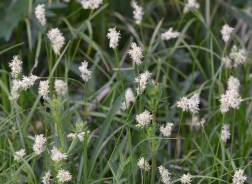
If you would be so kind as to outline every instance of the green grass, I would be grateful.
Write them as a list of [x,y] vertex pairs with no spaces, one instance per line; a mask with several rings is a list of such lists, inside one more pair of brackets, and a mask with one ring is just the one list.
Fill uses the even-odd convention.
[[[97,10],[84,10],[78,2],[72,0],[68,3],[58,0],[42,0],[38,1],[22,0],[24,2],[5,1],[0,3],[0,56],[1,60],[0,79],[0,167],[0,183],[40,183],[47,170],[51,171],[51,183],[58,183],[57,172],[62,168],[69,171],[73,177],[68,183],[88,184],[103,183],[147,184],[162,183],[158,167],[162,164],[171,174],[171,183],[179,183],[183,174],[191,173],[193,183],[231,183],[235,172],[242,168],[247,179],[245,183],[252,183],[252,161],[251,88],[251,25],[252,19],[246,8],[251,6],[251,2],[238,0],[228,1],[213,0],[199,1],[200,9],[191,9],[186,15],[183,10],[187,1],[173,0],[169,1],[159,0],[141,0],[136,2],[143,7],[144,13],[142,24],[136,25],[130,1],[104,0]],[[20,81],[23,75],[28,76],[32,73],[40,77],[33,86],[26,90],[19,91],[20,97],[13,101],[9,100],[12,83],[9,65],[14,55],[18,55],[19,59],[23,61],[22,72],[19,76]],[[239,91],[242,101],[239,109],[230,109],[225,115],[220,112],[220,99],[227,89],[227,82],[230,75],[238,78],[241,84]],[[246,62],[236,68],[226,69],[221,59],[229,55],[233,45],[246,50]],[[194,93],[199,93],[200,97],[199,113],[183,112],[175,103],[183,97],[190,98]],[[47,35],[48,30],[58,28],[66,39],[60,55],[55,55]],[[133,41],[143,49],[142,65],[136,65],[127,53]],[[137,95],[136,89],[139,84],[134,79],[147,70],[153,73],[143,94]],[[122,34],[117,48],[112,49],[106,36],[109,28],[114,28]],[[151,123],[143,128],[137,128],[136,116],[147,109],[153,117]],[[35,135],[44,134],[47,141],[40,156],[34,154],[33,147]],[[41,3],[45,4],[47,22],[46,26],[41,26],[34,14],[35,7]],[[49,100],[45,100],[38,94],[39,80],[50,80]],[[136,99],[125,111],[119,112],[121,104],[126,98],[125,91],[131,87]],[[88,67],[92,72],[92,78],[87,82],[82,81],[79,67],[84,60],[88,61]],[[55,79],[60,79],[67,83],[67,93],[63,96],[57,95],[53,84]],[[57,163],[52,161],[50,152],[54,146],[67,155],[67,159]],[[228,43],[224,43],[220,31],[225,23],[235,28]],[[180,32],[180,37],[166,41],[161,39],[161,35],[171,27]],[[159,128],[168,122],[174,123],[171,134],[168,138],[161,135]],[[223,124],[230,125],[230,139],[223,143],[220,139]],[[152,166],[148,172],[140,169],[137,164],[141,156]],[[86,132],[83,143],[76,137],[68,140],[67,135],[74,132]],[[15,153],[23,148],[27,154],[18,161],[14,160]],[[199,119],[205,118],[204,126],[191,126],[195,117]]]

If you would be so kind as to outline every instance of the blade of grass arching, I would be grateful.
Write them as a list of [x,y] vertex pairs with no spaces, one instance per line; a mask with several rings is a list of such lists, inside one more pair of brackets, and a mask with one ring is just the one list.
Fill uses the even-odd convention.
[[66,24],[71,33],[74,39],[75,37],[76,39],[76,35],[74,30],[72,26],[69,21],[65,18],[63,17],[62,19]]
[[118,182],[119,184],[119,181],[117,177],[117,174],[116,174],[118,170],[118,169],[115,164],[111,161],[108,161],[108,164],[113,175],[113,177],[117,184]]
[[17,44],[5,49],[1,51],[0,50],[0,55],[3,54],[3,53],[8,51],[14,48],[22,45],[26,43],[24,42]]
[[102,126],[101,131],[97,140],[94,145],[94,148],[91,154],[91,157],[89,167],[88,181],[91,181],[91,175],[93,171],[94,166],[99,154],[100,154],[101,149],[100,148],[103,143],[106,136],[109,130],[110,126],[111,123],[113,118],[118,110],[124,97],[124,93],[125,92],[121,93],[119,97],[118,97],[114,103],[114,104],[110,110]]
[[27,32],[28,42],[30,52],[32,52],[32,41],[31,28],[29,20],[26,18],[25,20]]
[[204,77],[205,80],[207,80],[207,77],[205,72],[204,71],[204,70],[196,56],[195,57],[194,53],[188,44],[184,41],[181,42],[186,46],[186,47],[189,51],[197,65],[199,69]]

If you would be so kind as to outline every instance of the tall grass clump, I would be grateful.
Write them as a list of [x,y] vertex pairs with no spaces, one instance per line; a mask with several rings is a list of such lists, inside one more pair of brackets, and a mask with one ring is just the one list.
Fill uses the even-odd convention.
[[0,84],[0,183],[21,183],[42,184],[61,183],[86,184],[104,183],[147,184],[231,183],[235,184],[252,183],[252,169],[251,80],[252,20],[251,16],[252,4],[248,1],[198,0],[133,0],[129,1],[109,0],[18,0],[0,2],[0,44],[1,67]]

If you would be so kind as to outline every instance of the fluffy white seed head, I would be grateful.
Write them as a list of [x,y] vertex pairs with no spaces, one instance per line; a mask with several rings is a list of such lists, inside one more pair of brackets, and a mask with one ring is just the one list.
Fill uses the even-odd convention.
[[50,182],[51,178],[50,180],[51,174],[49,170],[46,174],[45,172],[45,174],[42,178],[42,181],[40,181],[44,184],[50,184]]
[[188,99],[187,103],[189,111],[193,113],[193,114],[198,113],[199,109],[199,107],[198,107],[200,102],[199,95],[197,92],[196,94],[195,94],[191,97]]
[[120,109],[123,111],[127,109],[128,107],[129,109],[130,103],[135,101],[135,97],[133,92],[131,88],[127,88],[129,89],[126,89],[125,96],[125,101],[121,103]]
[[223,38],[224,42],[228,42],[228,41],[230,38],[230,36],[233,30],[234,29],[226,24],[224,25],[223,26],[221,31],[220,31],[222,35],[222,40]]
[[132,1],[131,5],[133,9],[133,16],[136,22],[136,24],[140,25],[142,21],[142,17],[144,13],[143,14],[143,9],[140,5],[139,7],[135,1]]
[[137,164],[140,168],[141,169],[147,171],[148,171],[152,168],[151,167],[148,162],[143,158],[145,157],[140,157]]
[[121,37],[120,36],[120,32],[118,31],[117,33],[116,28],[115,26],[114,28],[110,28],[108,29],[109,33],[107,33],[107,38],[110,40],[110,44],[109,44],[111,48],[115,49],[118,45],[118,42]]
[[18,91],[21,87],[21,82],[19,80],[13,79],[12,81],[12,85],[10,94],[9,99],[11,100],[15,100],[19,98],[19,96],[20,96]]
[[38,77],[32,74],[28,77],[27,76],[23,76],[22,81],[19,82],[20,88],[23,88],[21,89],[26,90],[34,85],[36,80],[38,79]]
[[60,162],[62,160],[66,160],[67,159],[67,155],[65,153],[61,153],[59,150],[58,151],[56,147],[52,147],[54,148],[51,150],[51,157],[52,161],[56,162]]
[[235,184],[242,184],[246,181],[247,177],[242,174],[244,174],[244,170],[240,169],[236,171],[235,172],[235,173],[233,177],[232,183]]
[[144,112],[136,116],[136,120],[138,123],[136,126],[136,127],[141,128],[145,127],[146,125],[150,124],[151,120],[152,120],[152,116],[149,111],[145,110]]
[[56,79],[54,83],[54,88],[58,96],[59,95],[65,96],[64,95],[66,94],[67,90],[67,83],[62,80]]
[[[82,143],[84,140],[85,132],[81,132],[77,134],[75,133],[71,133],[67,135],[67,138],[72,139],[74,139],[76,136]],[[87,131],[87,135],[90,134],[90,131]]]
[[91,77],[92,72],[87,68],[88,66],[88,62],[86,62],[85,60],[81,63],[81,67],[80,65],[79,69],[81,73],[81,76],[84,81],[87,82]]
[[170,136],[172,131],[172,128],[174,124],[169,122],[165,125],[167,126],[162,125],[160,128],[160,131],[163,136],[166,137]]
[[131,45],[131,48],[128,52],[128,53],[133,60],[137,65],[139,65],[143,62],[141,60],[143,57],[143,49],[141,47],[137,46],[135,42],[134,41]]
[[145,72],[139,75],[139,77],[135,78],[135,81],[138,85],[137,89],[136,87],[137,94],[142,94],[146,88],[147,83],[149,78],[150,78],[151,74],[149,71],[145,71]]
[[236,78],[232,76],[230,76],[228,80],[228,88],[227,86],[228,90],[233,90],[231,89],[238,91],[240,86],[240,82],[239,79]]
[[188,0],[188,2],[185,6],[183,10],[184,13],[188,13],[190,9],[195,8],[195,9],[199,9],[200,6],[199,3],[196,2],[196,0]]
[[161,39],[164,40],[168,40],[176,38],[180,36],[180,32],[174,31],[173,32],[173,28],[170,28],[169,30],[164,33],[161,34]]
[[225,68],[231,69],[233,67],[232,64],[232,60],[228,57],[224,57],[223,56],[222,61],[224,64]]
[[22,159],[26,153],[25,154],[25,149],[20,149],[19,151],[15,152],[14,159],[14,160],[19,161],[20,161],[21,157]]
[[234,62],[233,66],[236,67],[241,64],[245,63],[246,61],[246,55],[245,50],[241,49],[239,49],[234,45],[231,50],[231,52],[229,56],[233,61]]
[[59,30],[58,28],[54,28],[56,29],[52,29],[48,31],[47,36],[51,42],[52,43],[52,47],[55,53],[55,54],[60,55],[60,51],[63,46],[65,42],[65,39],[62,34]]
[[222,128],[221,135],[221,139],[223,142],[227,142],[228,138],[229,140],[230,138],[231,133],[230,135],[229,125],[228,124],[224,124]]
[[40,81],[39,86],[38,92],[40,96],[41,95],[43,98],[44,99],[46,99],[48,97],[49,89],[49,81],[47,80],[45,81]]
[[34,151],[36,155],[40,155],[41,154],[43,150],[43,146],[45,145],[46,141],[46,139],[43,134],[39,134],[41,135],[37,135],[36,134],[35,139],[33,146],[33,151]]
[[188,110],[188,104],[187,106],[188,102],[188,99],[186,97],[182,97],[179,101],[176,102],[177,107],[181,108],[183,112]]
[[160,175],[161,175],[161,181],[165,184],[169,184],[171,180],[171,175],[167,169],[165,169],[162,165],[158,167]]
[[62,183],[70,181],[72,178],[72,176],[70,172],[66,170],[62,169],[60,169],[60,171],[59,169],[56,177],[60,183]]
[[13,59],[11,61],[13,62],[9,62],[9,66],[11,69],[11,76],[16,79],[18,76],[22,71],[22,61],[18,59],[18,56],[13,56]]
[[230,90],[228,90],[227,89],[226,94],[222,94],[220,100],[219,100],[221,104],[220,106],[220,110],[222,114],[226,113],[229,109],[230,108],[239,109],[240,104],[242,100],[239,94],[236,90],[232,89]]
[[188,174],[183,174],[183,175],[180,180],[182,184],[190,184],[191,182],[192,175],[191,177],[190,173],[186,173]]
[[46,5],[42,4],[38,4],[36,8],[35,9],[35,15],[36,17],[43,26],[46,24],[45,11],[45,7],[44,6]]
[[83,9],[92,9],[93,10],[99,8],[100,4],[104,3],[103,2],[103,0],[82,0],[81,2]]

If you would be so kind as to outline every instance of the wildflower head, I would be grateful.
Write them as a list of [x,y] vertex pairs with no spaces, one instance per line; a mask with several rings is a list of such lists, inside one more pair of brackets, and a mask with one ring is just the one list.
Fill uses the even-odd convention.
[[136,90],[137,90],[137,94],[142,94],[146,88],[146,86],[147,82],[151,75],[152,74],[148,71],[145,71],[145,72],[139,75],[139,77],[135,78],[135,82],[138,83],[139,86],[138,87]]
[[108,32],[107,36],[110,41],[110,47],[114,49],[118,46],[118,42],[121,37],[120,36],[120,32],[118,32],[116,31],[116,27],[112,28],[110,28],[108,29],[109,33]]
[[52,147],[54,148],[51,150],[51,157],[52,161],[57,162],[61,161],[62,160],[66,160],[67,159],[67,155],[65,153],[61,153],[59,150],[58,151],[56,147]]
[[128,107],[129,109],[130,103],[135,101],[135,97],[133,92],[131,88],[127,88],[129,89],[126,89],[125,96],[125,101],[121,103],[120,109],[124,111],[124,109],[125,111]]
[[183,108],[181,109],[184,111],[188,111],[188,110],[193,113],[193,114],[198,113],[199,109],[199,106],[198,108],[200,101],[198,92],[197,94],[196,92],[193,96],[188,99],[185,97],[181,98],[180,101],[177,102],[177,107]]
[[162,165],[158,167],[160,175],[161,175],[161,181],[165,184],[169,184],[171,180],[171,176],[169,175],[171,175],[167,169],[165,169]]
[[47,80],[45,81],[40,81],[39,86],[39,88],[38,93],[44,98],[42,99],[46,99],[48,97],[49,89],[49,81]]
[[64,96],[66,94],[67,90],[67,83],[62,80],[56,79],[54,82],[54,88],[57,94],[58,95],[60,95]]
[[136,22],[136,24],[140,25],[142,21],[142,17],[144,13],[143,14],[143,9],[140,5],[139,7],[135,1],[132,1],[131,5],[134,10],[133,12],[133,16]]
[[152,116],[149,111],[145,110],[144,112],[136,116],[136,120],[138,123],[136,126],[136,127],[141,128],[142,128],[147,125],[150,124],[151,120],[152,120]]
[[62,34],[59,30],[58,28],[54,28],[56,29],[52,29],[48,31],[47,36],[51,42],[52,43],[52,47],[55,53],[55,54],[60,55],[60,51],[62,47],[65,43],[65,39],[62,35]]
[[36,8],[35,9],[35,13],[36,17],[43,26],[46,24],[45,11],[44,5],[45,6],[44,4],[38,4]]
[[92,9],[93,10],[99,8],[100,4],[104,3],[103,2],[103,0],[81,0],[81,2],[83,9]]
[[169,30],[164,33],[161,34],[161,39],[164,40],[168,40],[179,37],[180,33],[181,32],[173,31],[173,28],[170,28]]
[[13,61],[9,63],[9,67],[11,68],[11,76],[16,79],[18,76],[22,71],[22,61],[18,59],[18,56],[13,56],[13,59],[10,61]]
[[137,46],[135,42],[134,41],[131,45],[131,48],[128,52],[130,56],[137,65],[139,65],[143,62],[141,60],[143,57],[143,53],[142,55],[143,49],[141,47]]
[[228,90],[233,90],[231,89],[238,91],[239,87],[240,87],[240,83],[239,79],[236,78],[232,76],[230,76],[228,80],[228,88],[227,86]]
[[228,57],[224,57],[223,56],[222,61],[224,64],[225,68],[231,69],[233,67],[232,64],[232,60]]
[[34,151],[36,155],[40,155],[42,153],[44,144],[46,143],[46,139],[43,134],[39,134],[41,135],[37,135],[36,134],[35,139],[33,146],[33,151]]
[[36,80],[38,79],[38,77],[32,74],[28,77],[27,76],[23,76],[22,81],[19,82],[20,89],[21,88],[24,90],[26,90],[34,85]]
[[19,151],[15,152],[14,159],[14,160],[19,161],[22,157],[23,159],[23,157],[26,153],[25,154],[25,149],[20,149]]
[[145,157],[140,157],[137,164],[140,168],[141,169],[147,171],[149,171],[151,167],[148,162],[143,158]]
[[50,180],[51,174],[49,170],[46,174],[45,172],[45,174],[42,178],[42,181],[40,181],[44,184],[50,184],[50,182],[51,178]]
[[190,9],[195,8],[195,9],[199,9],[200,6],[199,3],[196,2],[196,0],[188,0],[188,2],[185,6],[183,11],[184,13],[188,13]]
[[235,172],[235,173],[233,177],[232,183],[235,184],[242,184],[246,181],[247,177],[242,174],[244,174],[244,170],[240,169],[236,171]]
[[175,124],[168,122],[165,127],[163,124],[160,128],[160,131],[163,136],[167,137],[171,135],[173,125]]
[[188,174],[183,174],[183,175],[180,180],[182,184],[190,184],[191,182],[192,175],[191,177],[190,173],[186,173]]
[[72,178],[72,176],[70,172],[66,170],[62,169],[60,169],[60,171],[59,169],[56,177],[60,183],[62,183],[70,181]]
[[224,124],[222,128],[221,135],[221,139],[223,142],[227,142],[227,139],[230,139],[230,134],[231,136],[229,129],[229,125],[228,124]]
[[226,24],[224,25],[223,26],[221,31],[220,31],[222,35],[222,40],[223,38],[224,42],[228,42],[228,41],[230,38],[230,34],[231,34],[233,30],[234,29]]
[[181,108],[183,112],[188,110],[188,104],[187,106],[188,100],[186,97],[182,97],[179,101],[176,102],[177,107]]
[[80,73],[81,71],[81,76],[84,81],[87,82],[91,77],[92,72],[87,68],[88,66],[88,62],[85,61],[85,59],[83,63],[82,61],[80,68],[79,66]]
[[239,49],[234,45],[231,50],[230,56],[229,54],[230,59],[232,59],[234,64],[233,65],[234,67],[238,67],[237,66],[246,62],[246,55],[245,50],[241,49]]

